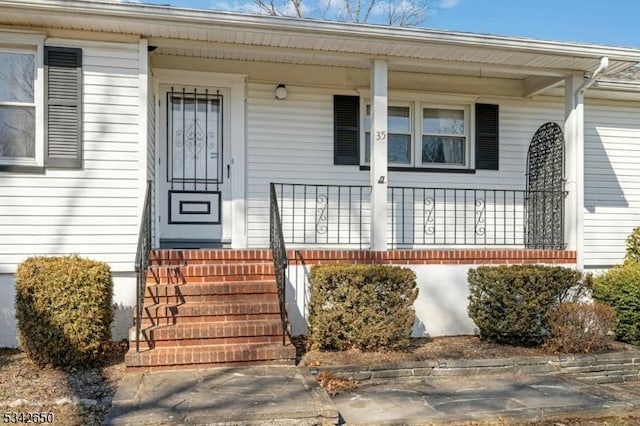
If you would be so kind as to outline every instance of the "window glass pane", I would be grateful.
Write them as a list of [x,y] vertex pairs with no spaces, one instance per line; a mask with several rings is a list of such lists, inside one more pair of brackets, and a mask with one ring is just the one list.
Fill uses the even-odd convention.
[[33,108],[8,107],[0,106],[0,157],[11,158],[28,158],[35,159],[35,116]]
[[422,163],[429,163],[452,164],[463,165],[465,164],[464,152],[465,139],[456,137],[443,137],[423,136],[422,141]]
[[34,103],[34,66],[35,56],[31,54],[0,52],[0,102],[17,102]]
[[411,136],[407,135],[389,134],[388,145],[388,162],[392,163],[411,164]]
[[464,110],[457,110],[437,109],[423,108],[423,133],[434,134],[442,134],[465,135]]
[[[411,133],[410,112],[410,107],[400,107],[388,106],[388,133]],[[370,131],[371,122],[370,118],[371,110],[370,104],[366,106],[365,123],[365,131]]]
[[389,106],[388,109],[388,133],[410,133],[411,124],[410,123],[410,107],[401,107]]

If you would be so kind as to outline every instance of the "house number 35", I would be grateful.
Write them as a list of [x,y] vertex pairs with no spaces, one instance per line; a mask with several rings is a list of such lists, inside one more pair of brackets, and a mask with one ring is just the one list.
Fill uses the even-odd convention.
[[385,140],[387,136],[386,133],[386,131],[376,131],[376,140]]

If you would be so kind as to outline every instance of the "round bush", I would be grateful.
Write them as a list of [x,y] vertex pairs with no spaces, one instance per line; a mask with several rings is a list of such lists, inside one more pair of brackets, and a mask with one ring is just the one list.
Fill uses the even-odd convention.
[[581,273],[568,268],[537,265],[513,265],[492,267],[484,266],[468,270],[469,296],[468,313],[479,329],[481,338],[500,343],[519,345],[537,345],[542,343],[547,331],[545,320],[548,312],[561,302],[580,297],[590,285],[590,279],[584,279]]
[[593,298],[599,301],[609,304],[615,309],[617,317],[617,321],[615,329],[615,333],[618,340],[635,345],[640,345],[640,264],[635,262],[626,262],[625,264],[614,267],[604,274],[596,278],[593,293]]
[[616,316],[613,308],[606,304],[597,302],[593,303],[581,302],[569,302],[560,304],[548,314],[546,321],[549,333],[544,346],[552,352],[569,353],[586,353],[602,351],[609,348],[613,340],[613,329],[615,325]]
[[105,344],[111,340],[110,326],[113,319],[112,297],[113,287],[110,269],[107,264],[71,256],[66,257],[36,257],[25,260],[18,268],[16,276],[16,296],[15,301],[20,343],[21,347],[31,359],[40,364],[50,364],[56,366],[82,366],[94,364],[98,361]]
[[315,347],[321,349],[342,350],[354,347],[364,350],[375,350],[381,348],[402,348],[408,345],[415,317],[413,305],[418,293],[415,273],[409,269],[391,266],[375,265],[328,265],[313,267],[309,275],[310,287],[309,322],[310,335]]

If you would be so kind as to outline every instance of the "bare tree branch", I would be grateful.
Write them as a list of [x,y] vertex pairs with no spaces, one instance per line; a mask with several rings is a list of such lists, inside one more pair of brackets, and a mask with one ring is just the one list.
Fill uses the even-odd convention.
[[308,17],[312,18],[329,19],[356,23],[377,22],[382,21],[388,25],[403,26],[420,26],[424,24],[432,7],[433,0],[327,0],[323,2],[317,2],[315,6],[311,8],[303,6],[303,0],[253,0],[255,4],[262,13],[272,16],[290,16],[302,18]]

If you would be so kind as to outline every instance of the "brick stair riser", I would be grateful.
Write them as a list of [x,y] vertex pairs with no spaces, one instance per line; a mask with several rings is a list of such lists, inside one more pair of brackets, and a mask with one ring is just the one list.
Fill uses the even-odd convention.
[[256,250],[225,250],[227,249],[217,250],[213,250],[154,250],[150,253],[149,258],[151,264],[163,261],[178,262],[188,262],[196,260],[209,261],[223,260],[234,261],[245,261],[249,260],[258,261],[272,261],[272,252],[268,249]]
[[274,275],[263,275],[231,275],[199,276],[190,276],[175,278],[169,280],[165,278],[159,279],[147,279],[146,286],[151,287],[166,285],[183,285],[192,284],[215,283],[262,281],[269,281],[274,280]]
[[269,263],[242,263],[240,264],[234,263],[232,264],[215,264],[191,265],[179,267],[165,267],[150,269],[147,275],[148,280],[159,279],[166,280],[167,278],[172,279],[178,279],[182,277],[202,277],[225,276],[262,275],[273,276],[274,272],[273,264]]
[[259,302],[252,300],[247,303],[223,303],[201,304],[182,304],[168,305],[164,304],[158,305],[149,305],[145,306],[145,313],[153,317],[189,317],[196,316],[247,315],[274,314],[279,314],[279,304],[277,301],[269,302],[265,301]]
[[261,302],[277,301],[278,297],[277,293],[253,293],[249,294],[227,294],[188,296],[156,297],[152,298],[150,297],[145,298],[145,306],[162,303],[169,304],[182,304],[186,303],[193,304],[237,303],[241,302],[245,303],[250,302],[262,303]]
[[145,292],[145,296],[152,297],[172,297],[206,295],[248,294],[271,293],[277,292],[277,286],[275,282],[271,280],[263,280],[265,281],[208,283],[175,285],[163,285],[147,287]]
[[185,347],[196,347],[200,346],[215,347],[219,347],[236,344],[257,345],[264,344],[282,344],[282,334],[278,335],[270,336],[224,337],[226,338],[202,338],[190,339],[168,340],[161,340],[147,341],[141,335],[140,346],[141,350],[150,349],[176,348]]
[[199,365],[234,363],[257,361],[288,360],[295,359],[295,349],[291,344],[284,347],[280,344],[247,345],[231,345],[220,347],[203,346],[195,347],[161,348],[137,353],[132,349],[125,355],[125,361],[129,366],[138,367],[179,366],[191,365],[195,368]]
[[160,316],[155,316],[145,317],[142,322],[142,327],[157,326],[166,326],[182,324],[220,323],[244,321],[275,320],[280,320],[280,313],[273,313],[271,314],[246,314],[228,315],[206,316],[202,315],[166,317]]
[[232,337],[240,337],[263,336],[281,335],[281,324],[279,320],[270,320],[266,321],[243,321],[220,323],[206,323],[188,324],[172,326],[160,326],[156,328],[146,329],[142,331],[150,340],[154,341],[167,340],[219,338]]

